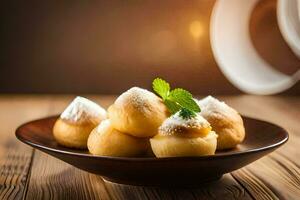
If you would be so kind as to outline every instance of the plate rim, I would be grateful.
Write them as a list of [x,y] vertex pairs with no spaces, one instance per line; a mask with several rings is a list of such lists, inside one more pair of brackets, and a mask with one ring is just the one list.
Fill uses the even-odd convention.
[[250,149],[245,151],[241,151],[234,153],[230,154],[219,154],[199,156],[174,157],[165,157],[161,158],[153,157],[123,157],[101,156],[83,153],[69,151],[57,149],[32,142],[28,140],[23,138],[20,133],[20,130],[27,126],[29,124],[34,123],[40,121],[58,118],[60,115],[53,115],[29,121],[22,124],[16,129],[15,134],[16,138],[20,141],[34,148],[41,150],[46,150],[49,152],[54,152],[60,154],[72,156],[77,156],[86,158],[91,159],[108,160],[112,161],[131,162],[153,162],[176,161],[183,160],[181,161],[193,160],[193,161],[197,160],[224,159],[222,158],[232,157],[250,154],[275,149],[283,145],[289,140],[289,136],[288,131],[283,128],[282,127],[271,122],[241,114],[242,118],[248,118],[246,119],[254,120],[270,124],[270,125],[278,127],[284,134],[284,138],[281,140],[273,144],[257,148]]

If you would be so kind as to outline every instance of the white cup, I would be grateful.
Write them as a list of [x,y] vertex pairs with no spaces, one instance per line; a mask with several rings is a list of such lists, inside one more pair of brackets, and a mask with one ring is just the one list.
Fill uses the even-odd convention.
[[278,0],[277,3],[277,18],[280,31],[288,45],[298,58],[300,58],[300,22],[298,8],[298,3],[300,3],[300,1],[296,0]]
[[[278,93],[288,89],[294,85],[300,78],[300,69],[294,75],[288,76],[276,70],[261,58],[256,51],[252,43],[250,38],[249,23],[252,11],[259,0],[217,0],[214,7],[211,20],[210,29],[211,43],[214,56],[221,70],[231,83],[244,92],[253,94],[266,95]],[[284,1],[295,1],[293,0],[281,0]],[[297,48],[300,47],[297,43]]]

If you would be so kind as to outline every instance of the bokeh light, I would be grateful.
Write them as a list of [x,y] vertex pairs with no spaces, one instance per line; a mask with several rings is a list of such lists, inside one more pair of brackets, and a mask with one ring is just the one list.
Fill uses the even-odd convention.
[[198,20],[193,21],[190,25],[190,32],[192,36],[196,39],[200,38],[203,34],[204,33],[204,29],[202,23]]

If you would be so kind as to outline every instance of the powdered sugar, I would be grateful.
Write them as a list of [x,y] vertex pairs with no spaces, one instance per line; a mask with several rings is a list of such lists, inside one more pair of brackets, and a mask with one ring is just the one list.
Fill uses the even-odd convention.
[[197,102],[201,110],[201,113],[199,113],[203,116],[208,116],[212,114],[217,112],[218,113],[224,113],[232,112],[233,109],[230,107],[224,102],[220,101],[217,99],[211,96],[207,96],[207,97],[198,101]]
[[106,118],[106,112],[102,107],[95,103],[85,98],[81,97],[76,97],[69,105],[60,116],[61,118],[70,122],[79,122],[79,123],[92,120],[98,119],[102,119]]
[[179,114],[179,112],[176,113],[164,121],[163,123],[159,128],[159,132],[166,135],[171,135],[177,133],[179,133],[182,129],[183,128],[206,128],[210,127],[210,126],[209,122],[200,115],[198,114],[196,114],[196,116],[189,119],[183,119]]
[[149,105],[154,104],[156,103],[154,101],[159,99],[155,94],[145,89],[144,89],[137,87],[133,87],[131,88],[122,94],[116,99],[115,104],[118,105],[123,105],[129,103],[137,109],[143,110],[148,109]]

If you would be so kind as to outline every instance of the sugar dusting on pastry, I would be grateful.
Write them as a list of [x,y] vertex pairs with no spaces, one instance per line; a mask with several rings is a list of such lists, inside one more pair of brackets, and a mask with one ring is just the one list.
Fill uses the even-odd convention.
[[176,113],[164,121],[162,125],[159,128],[159,132],[165,135],[171,135],[179,133],[182,129],[180,128],[209,128],[210,126],[209,122],[200,115],[198,114],[196,114],[196,116],[189,119],[183,119],[179,114],[179,112]]
[[88,99],[81,97],[76,97],[71,103],[64,111],[61,115],[60,118],[70,122],[76,123],[80,123],[88,121],[92,121],[98,119],[102,119],[106,118],[106,112],[102,107]]
[[200,115],[201,115],[207,120],[208,120],[211,125],[213,130],[218,134],[217,147],[220,150],[234,148],[244,140],[245,136],[245,129],[243,124],[243,120],[237,111],[226,104],[210,96],[209,96],[197,102],[201,109]]
[[148,108],[147,104],[149,100],[150,99],[157,98],[153,93],[145,89],[144,89],[137,87],[132,87],[132,88],[128,90],[121,95],[116,99],[115,104],[123,104],[123,101],[128,101],[126,100],[130,99],[130,104],[137,109],[143,111]]
[[203,116],[208,116],[216,112],[225,114],[226,113],[234,111],[231,107],[229,107],[226,103],[215,98],[211,96],[204,97],[206,98],[197,101],[199,106],[201,110],[201,113],[199,113]]
[[120,95],[115,101],[108,109],[108,117],[110,120],[113,127],[119,131],[123,132],[136,137],[151,137],[157,134],[157,129],[162,123],[169,115],[167,108],[161,99],[153,93],[147,90],[137,87],[133,87]]

